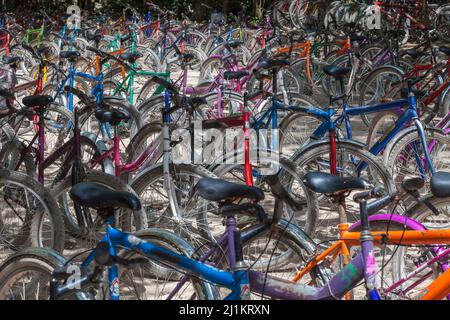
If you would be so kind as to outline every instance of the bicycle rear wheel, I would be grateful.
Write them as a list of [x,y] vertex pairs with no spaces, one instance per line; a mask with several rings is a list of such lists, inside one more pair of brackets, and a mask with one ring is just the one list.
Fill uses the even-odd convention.
[[139,174],[131,183],[131,187],[134,189],[141,200],[142,205],[150,226],[170,230],[194,243],[201,241],[202,235],[210,233],[210,225],[199,222],[200,217],[205,213],[205,200],[201,199],[196,191],[197,182],[204,177],[209,177],[216,178],[216,175],[202,167],[189,164],[170,164],[170,178],[174,186],[177,199],[175,199],[181,211],[173,213],[169,205],[171,200],[165,186],[165,180],[162,163],[158,163]]

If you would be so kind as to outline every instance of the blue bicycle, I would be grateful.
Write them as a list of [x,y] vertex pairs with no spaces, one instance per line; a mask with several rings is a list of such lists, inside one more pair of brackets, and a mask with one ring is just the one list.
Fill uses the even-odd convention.
[[[229,240],[227,253],[231,263],[220,266],[211,265],[211,259],[199,259],[196,251],[187,243],[176,235],[163,230],[149,229],[133,234],[121,232],[115,228],[115,208],[138,210],[141,206],[140,200],[131,193],[114,191],[94,183],[79,183],[73,187],[70,194],[74,202],[80,205],[96,209],[106,226],[105,235],[81,265],[73,263],[50,249],[30,248],[11,256],[0,268],[0,297],[12,299],[48,299],[50,294],[50,299],[109,299],[113,300],[134,298],[183,299],[215,299],[236,300],[264,297],[276,299],[316,300],[327,299],[339,299],[360,282],[365,280],[368,299],[380,299],[375,284],[376,267],[373,262],[373,241],[368,220],[367,199],[381,196],[376,189],[371,189],[365,181],[355,177],[348,185],[348,178],[331,177],[335,183],[331,185],[322,185],[324,192],[344,192],[348,190],[366,190],[355,195],[354,200],[361,204],[361,251],[339,272],[328,280],[324,279],[323,285],[313,286],[293,282],[272,276],[268,273],[254,270],[245,258],[242,243],[246,235],[236,228],[236,216],[258,213],[265,216],[264,210],[257,203],[265,198],[263,191],[255,187],[232,183],[217,179],[205,178],[198,182],[198,193],[207,200],[219,202],[220,213],[227,221],[227,236]],[[323,178],[322,173],[309,173],[311,183]],[[386,201],[380,198],[374,207],[384,206]],[[237,198],[250,200],[250,203],[237,203]],[[313,241],[300,234],[306,244]],[[279,240],[287,234],[276,235]],[[134,266],[145,267],[137,270]]]
[[[365,106],[350,106],[347,101],[347,96],[343,94],[336,97],[330,97],[330,107],[326,110],[309,107],[305,108],[301,107],[294,108],[296,112],[280,125],[282,133],[292,131],[300,125],[294,123],[298,119],[309,123],[309,130],[303,134],[303,141],[308,142],[292,153],[292,160],[303,168],[309,166],[317,170],[321,170],[340,175],[354,175],[361,176],[365,174],[369,181],[382,184],[389,189],[389,172],[376,171],[371,168],[383,162],[380,157],[385,150],[392,150],[393,144],[397,141],[395,137],[411,123],[415,125],[405,130],[415,133],[415,140],[409,144],[408,149],[413,156],[415,164],[422,178],[427,179],[434,171],[433,160],[428,148],[430,140],[439,138],[440,133],[436,130],[424,127],[419,118],[415,93],[413,89],[416,80],[412,79],[408,83],[408,87],[405,91],[405,98],[387,103]],[[352,131],[351,116],[402,109],[404,113],[396,120],[394,125],[367,150],[361,150],[367,147],[353,138]],[[350,68],[340,68],[333,66],[329,66],[323,69],[329,75],[336,78],[341,84],[341,89],[344,90],[343,77],[350,72]],[[337,114],[333,103],[343,100],[341,113]],[[281,145],[285,147],[289,144],[282,141]],[[345,127],[341,132],[340,127]]]

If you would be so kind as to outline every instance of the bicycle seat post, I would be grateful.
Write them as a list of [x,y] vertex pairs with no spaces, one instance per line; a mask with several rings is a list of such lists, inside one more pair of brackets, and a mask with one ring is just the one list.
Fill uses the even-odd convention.
[[339,224],[346,224],[348,221],[346,211],[346,198],[345,194],[342,192],[335,196],[335,200],[337,204],[338,208],[339,222]]
[[38,108],[37,110],[38,122],[38,146],[39,144],[38,151],[38,160],[39,166],[38,171],[38,180],[39,182],[44,183],[44,171],[42,167],[40,165],[44,162],[45,158],[45,127],[44,108]]

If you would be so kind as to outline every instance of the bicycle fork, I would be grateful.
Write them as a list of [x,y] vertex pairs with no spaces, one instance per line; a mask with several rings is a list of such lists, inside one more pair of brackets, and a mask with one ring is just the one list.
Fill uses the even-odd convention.
[[172,216],[172,217],[177,224],[181,223],[182,219],[181,220],[180,209],[177,200],[177,195],[175,190],[175,186],[171,177],[170,170],[170,154],[171,154],[169,125],[170,119],[170,115],[165,113],[165,111],[169,110],[170,103],[169,102],[169,92],[167,89],[165,92],[165,108],[163,111],[163,126],[162,130],[163,136],[163,172],[164,186],[167,192],[169,199],[169,206]]

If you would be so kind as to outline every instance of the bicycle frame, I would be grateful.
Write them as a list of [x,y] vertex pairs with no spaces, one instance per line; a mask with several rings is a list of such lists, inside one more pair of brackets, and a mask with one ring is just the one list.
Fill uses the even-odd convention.
[[9,56],[11,39],[12,38],[10,34],[7,30],[0,29],[0,49],[5,49],[5,56],[7,57]]
[[[98,63],[99,58],[97,57],[96,57],[88,63],[88,64],[82,71],[83,73],[87,73],[91,67],[95,66],[95,72],[97,76],[101,71],[99,65],[99,61]],[[120,48],[116,50],[108,53],[115,56],[124,53],[124,49]],[[124,67],[120,67],[122,68],[122,77],[125,78],[125,69]],[[118,65],[117,62],[114,66]]]
[[74,121],[73,125],[74,133],[73,137],[66,142],[46,158],[44,157],[45,146],[45,130],[40,128],[44,128],[44,113],[42,112],[38,116],[38,129],[34,136],[22,152],[19,160],[15,169],[17,171],[24,162],[27,154],[31,153],[34,148],[34,142],[38,140],[37,156],[38,172],[38,181],[43,184],[44,182],[44,170],[53,164],[63,155],[68,154],[61,166],[62,171],[59,173],[62,177],[66,176],[70,169],[70,166],[65,165],[69,162],[81,159],[81,136],[85,136],[89,138],[89,134],[81,133],[78,127],[78,117],[77,110],[74,110]]
[[[418,245],[440,245],[444,246],[450,244],[450,230],[409,230],[405,231],[372,232],[375,243],[380,244],[387,239],[387,244]],[[443,267],[444,273],[433,282],[417,296],[419,299],[430,300],[440,300],[447,296],[450,292],[450,271],[447,264],[444,263]],[[436,256],[430,260],[421,264],[417,268],[400,280],[394,283],[383,291],[386,293],[392,292],[414,276],[418,275],[426,267],[450,255],[450,250],[442,247],[436,247],[434,250]],[[346,244],[350,246],[357,245],[357,232],[343,232],[342,236]],[[433,274],[429,273],[402,291],[405,293],[414,288]]]
[[[440,95],[444,93],[448,90],[450,83],[447,77],[443,82],[443,83],[436,87],[423,98],[420,102],[425,106],[427,106],[437,99]],[[415,64],[413,70],[409,71],[404,75],[404,79],[411,77],[420,77],[420,72],[424,71],[429,72],[434,68],[433,64],[421,65]],[[450,118],[450,111],[447,115],[436,124],[436,128],[442,129],[447,135],[450,131],[448,125]],[[432,139],[428,146],[428,153],[431,153],[434,148],[436,144],[436,140]],[[401,117],[403,112],[400,107],[399,109],[395,110],[398,116]],[[447,69],[450,70],[448,67],[450,64],[450,59],[447,62]],[[419,82],[417,86],[419,90],[421,87]],[[419,169],[422,170],[423,168],[419,166]],[[392,126],[388,131],[393,129]],[[427,117],[426,119],[431,119]]]
[[[364,254],[360,253],[342,270],[332,278],[326,286],[319,288],[310,287],[279,280],[271,277],[261,272],[249,271],[245,269],[237,268],[231,272],[227,272],[193,259],[184,256],[167,249],[145,241],[131,234],[122,232],[112,227],[115,221],[109,220],[106,227],[106,234],[100,242],[108,244],[110,257],[117,257],[116,246],[140,252],[151,258],[162,261],[166,264],[173,266],[208,282],[230,289],[231,293],[224,300],[239,300],[247,298],[251,287],[255,292],[279,299],[317,300],[322,299],[339,299],[356,284],[363,279],[366,274],[366,266],[372,263],[368,258],[373,249],[371,241],[362,243]],[[109,291],[111,300],[120,300],[119,288],[118,265],[108,266]],[[57,298],[71,291],[74,283],[57,287],[53,297]],[[97,254],[96,249],[82,262],[82,267],[88,267],[94,260]],[[82,286],[89,283],[89,277],[83,277],[78,283]],[[230,222],[229,229],[235,229]],[[375,298],[372,292],[368,298]]]
[[[121,232],[114,228],[108,223],[106,229],[106,234],[100,242],[109,244],[111,257],[117,257],[116,247],[122,247],[133,250],[137,250],[152,258],[167,260],[167,262],[180,268],[191,271],[194,274],[224,287],[228,288],[232,291],[225,300],[239,300],[241,295],[241,290],[248,287],[248,280],[247,273],[237,271],[232,273],[223,271],[186,257],[166,249],[140,239],[130,234]],[[118,267],[115,265],[108,267],[109,291],[111,300],[119,300],[119,290]],[[97,252],[93,251],[82,264],[83,268],[89,266],[94,260]],[[68,287],[60,287],[56,296],[61,295],[70,290]]]
[[[37,128],[36,132],[33,137],[29,143],[21,153],[21,156],[14,170],[17,172],[24,161],[27,154],[31,153],[34,148],[34,142],[38,141],[37,159],[37,163],[40,164],[44,161],[44,148],[45,140],[44,119],[44,115],[43,110],[39,110],[39,112],[37,116],[34,116],[34,123]],[[44,182],[44,173],[43,169],[40,165],[38,168],[38,181],[43,184]],[[36,121],[36,117],[39,119]]]
[[93,168],[97,165],[102,163],[105,159],[113,157],[114,163],[115,176],[119,177],[124,173],[128,173],[136,171],[140,168],[140,171],[156,163],[157,159],[159,159],[163,153],[163,146],[161,142],[161,139],[157,139],[150,144],[137,158],[136,160],[131,163],[125,164],[122,161],[120,155],[120,139],[117,128],[115,128],[114,133],[113,142],[113,146],[99,157],[94,159],[91,168]]
[[[101,64],[97,56],[96,61],[97,65],[96,66],[99,71],[96,76],[82,72],[75,71],[73,63],[71,63],[68,75],[60,83],[53,98],[54,101],[63,91],[65,85],[69,80],[69,85],[72,89],[74,86],[74,78],[79,77],[94,81],[95,85],[91,92],[95,98],[99,109],[100,108],[103,96],[104,88],[103,84],[103,80],[104,76],[101,70]],[[111,137],[109,127],[107,122],[104,126],[101,122],[100,127],[103,137],[105,134],[105,129],[109,139]],[[73,93],[69,92],[67,94],[69,99],[68,104],[68,109],[73,113]]]
[[[219,118],[223,118],[223,112],[222,103],[223,91],[224,91],[222,87],[224,83],[224,70],[221,70],[219,74],[215,76],[211,83],[208,87],[202,87],[198,88],[194,87],[186,87],[184,93],[189,94],[200,95],[217,90],[218,101],[217,108],[217,113]],[[263,56],[263,52],[258,58],[251,62],[246,66],[242,68],[238,67],[237,59],[231,59],[233,56],[230,51],[230,56],[226,58],[227,70],[236,71],[251,71],[258,68],[258,64],[259,58]],[[239,79],[235,79],[231,81],[231,90],[232,90],[240,94],[242,89],[251,77],[251,73]],[[223,55],[213,55],[208,58],[223,58]]]
[[306,63],[306,73],[308,82],[311,82],[311,70],[310,66],[311,58],[311,50],[312,46],[310,40],[307,40],[303,42],[303,43],[292,46],[293,47],[280,48],[276,50],[277,54],[289,53],[291,52],[298,51],[302,50],[298,54],[298,58],[301,59],[305,59]]
[[69,50],[72,50],[74,46],[74,43],[78,30],[76,26],[76,24],[74,28],[71,32],[71,34],[68,34],[68,29],[66,24],[64,24],[59,34],[61,37],[58,41],[58,47],[62,50],[64,45],[63,40],[63,39],[67,39],[68,36],[69,38]]

